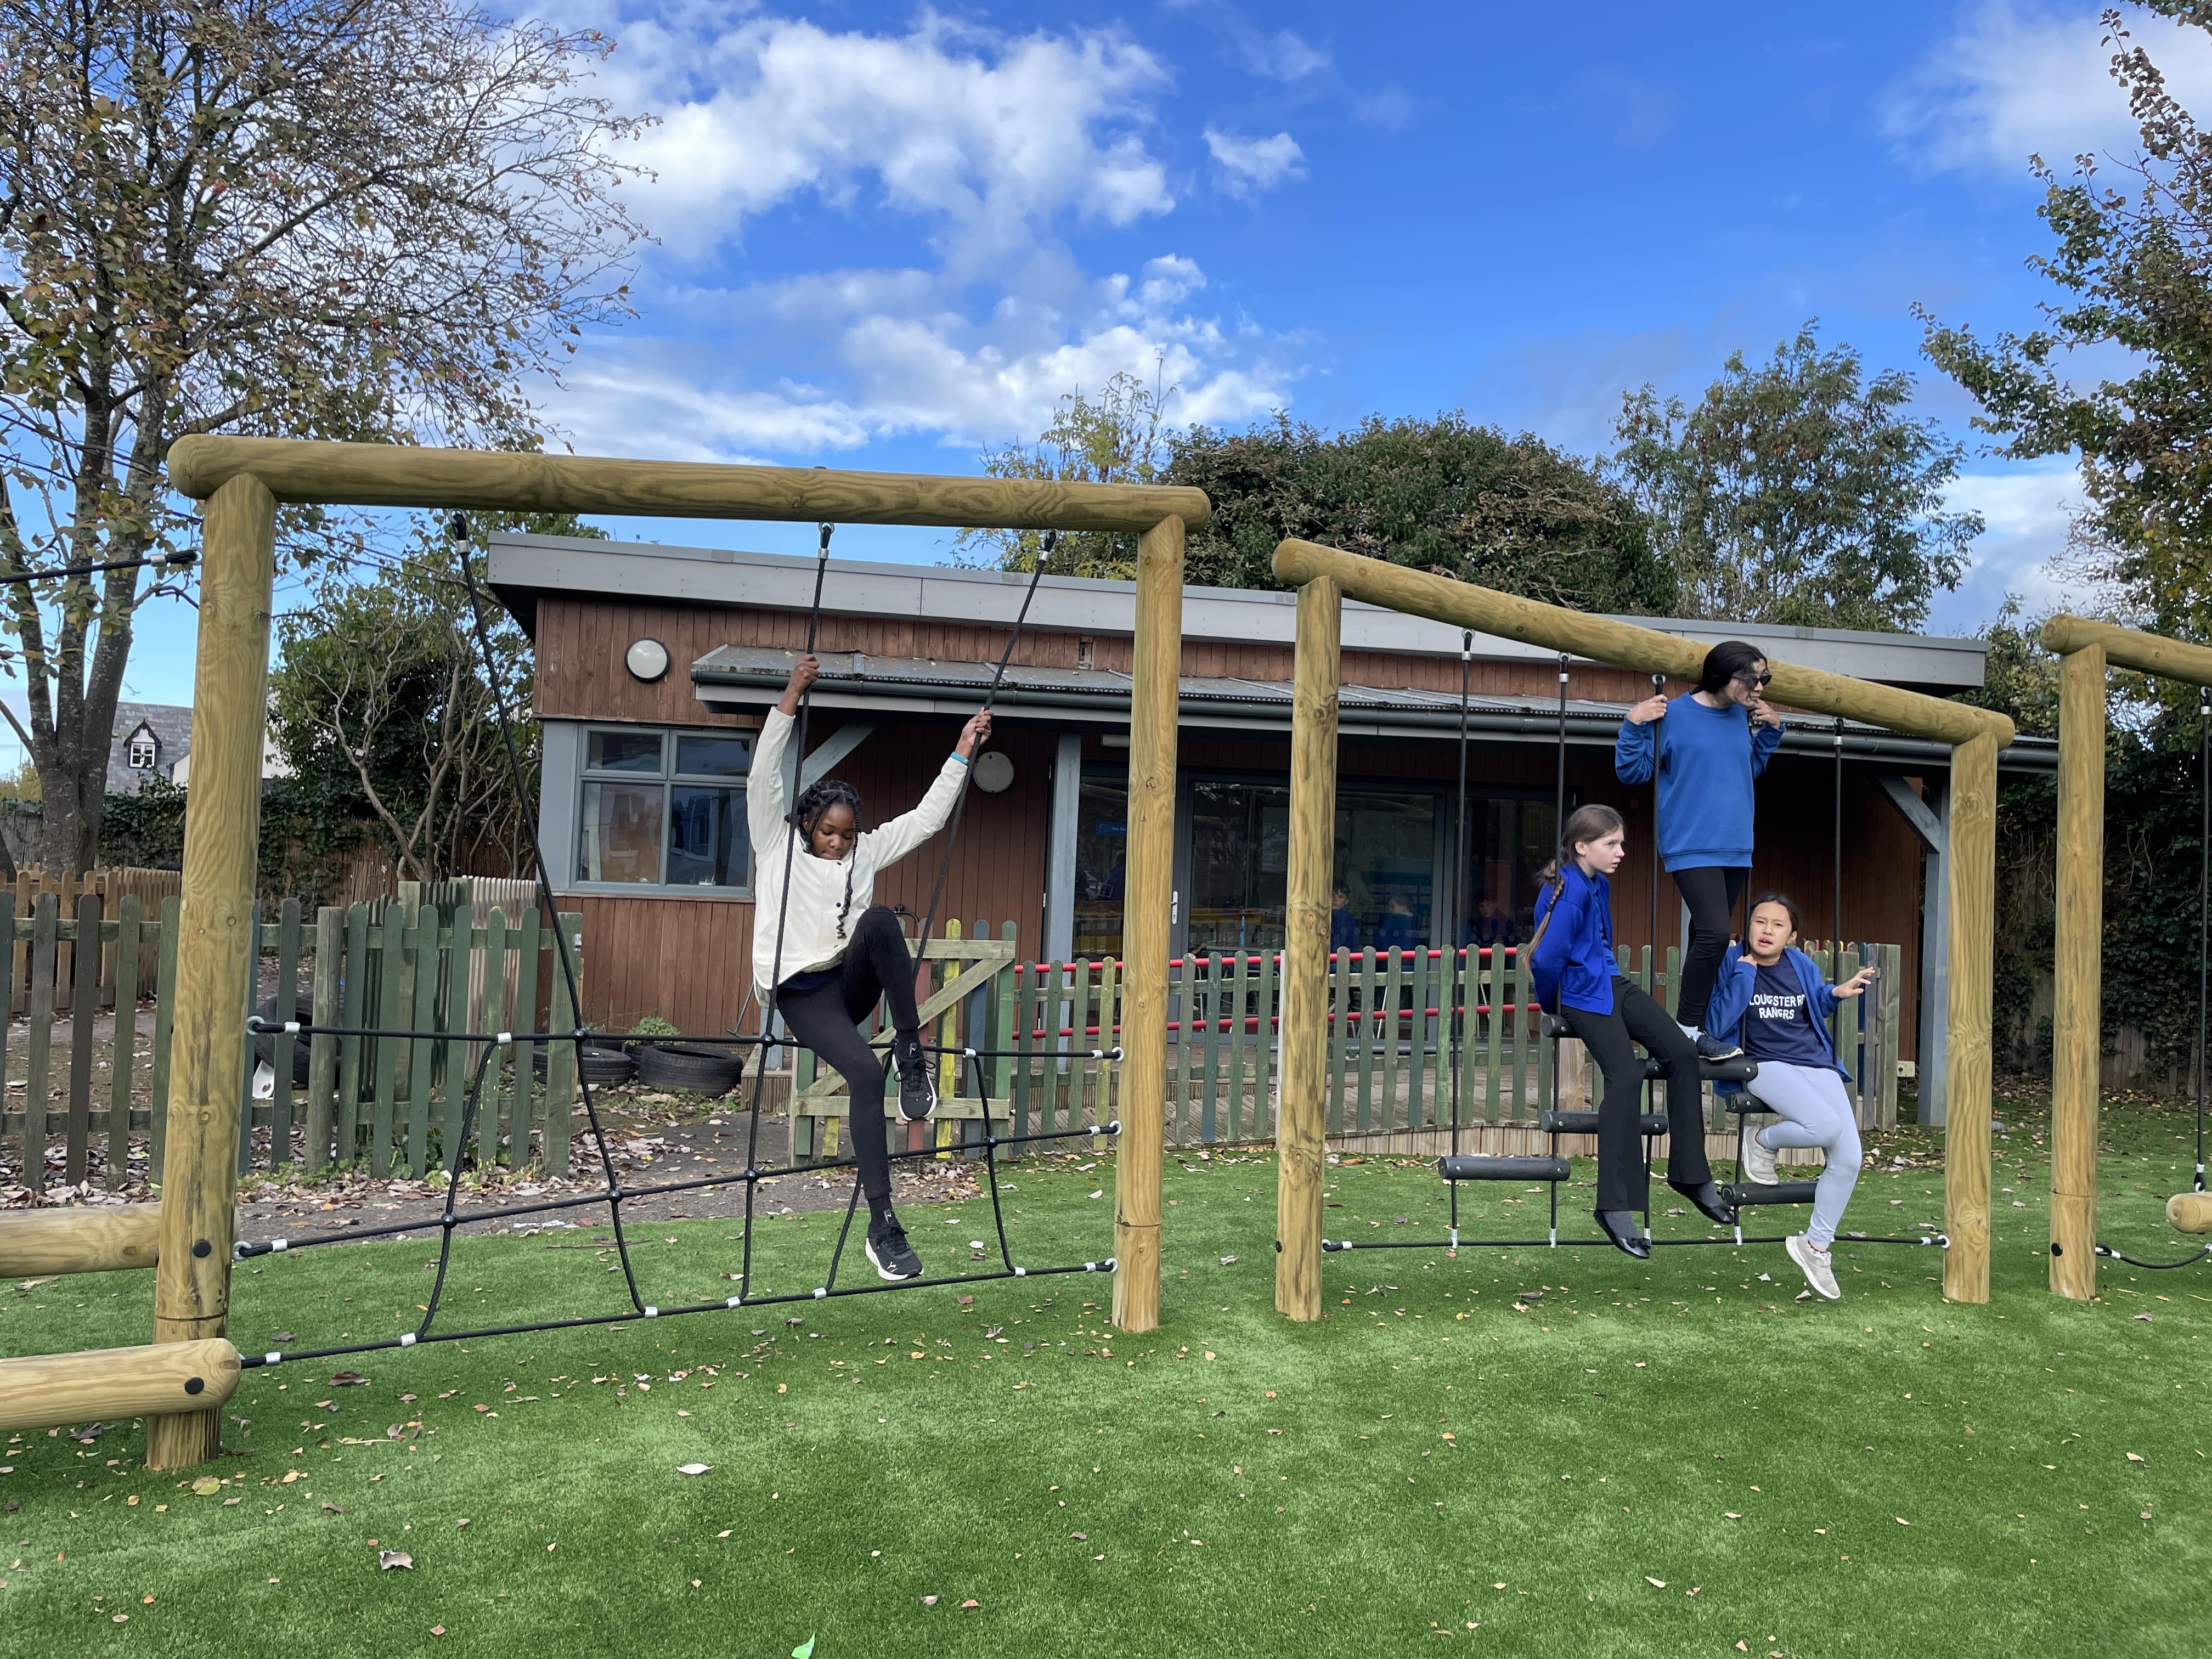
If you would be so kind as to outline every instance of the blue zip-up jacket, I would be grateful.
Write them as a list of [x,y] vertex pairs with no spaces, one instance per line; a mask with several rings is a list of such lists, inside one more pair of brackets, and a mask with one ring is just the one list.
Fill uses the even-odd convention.
[[1658,844],[1667,870],[1713,866],[1747,868],[1752,863],[1754,810],[1753,781],[1763,772],[1781,738],[1780,727],[1751,723],[1747,711],[1732,704],[1715,710],[1686,694],[1670,701],[1664,718],[1644,725],[1624,720],[1616,743],[1615,773],[1624,784],[1642,784],[1657,774]]
[[[1705,1030],[1741,1044],[1743,1025],[1757,981],[1758,963],[1742,951],[1740,944],[1731,940],[1711,997],[1705,1021]],[[1784,947],[1784,957],[1796,971],[1826,1061],[1848,1082],[1851,1074],[1837,1060],[1829,1023],[1839,1002],[1811,957],[1794,947]],[[1741,1091],[1740,1084],[1717,1080],[1716,1093],[1733,1094]]]
[[1613,1010],[1612,983],[1617,971],[1611,928],[1609,881],[1603,876],[1585,875],[1579,865],[1571,862],[1563,867],[1561,882],[1545,884],[1534,911],[1537,927],[1542,927],[1547,915],[1558,911],[1530,956],[1530,975],[1539,1005],[1556,1014],[1563,1006],[1602,1015]]

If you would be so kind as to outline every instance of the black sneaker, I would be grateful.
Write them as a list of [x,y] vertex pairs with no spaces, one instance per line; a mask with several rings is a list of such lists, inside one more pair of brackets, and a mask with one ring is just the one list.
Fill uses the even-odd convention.
[[894,1044],[894,1056],[899,1079],[899,1107],[902,1118],[908,1122],[920,1122],[932,1119],[939,1103],[933,1073],[935,1069],[924,1050],[918,1034],[897,1038]]
[[1718,1062],[1739,1057],[1744,1053],[1740,1044],[1721,1037],[1702,1034],[1696,1040],[1696,1048],[1698,1059],[1705,1062]]
[[866,1255],[882,1279],[891,1282],[921,1277],[924,1267],[917,1253],[912,1249],[902,1225],[894,1214],[887,1214],[879,1220],[871,1220],[866,1237],[865,1246]]

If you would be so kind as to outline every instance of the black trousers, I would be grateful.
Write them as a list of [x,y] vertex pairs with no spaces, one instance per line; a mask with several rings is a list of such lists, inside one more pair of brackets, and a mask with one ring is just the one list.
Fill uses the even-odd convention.
[[882,1001],[886,1005],[895,1034],[902,1038],[918,1032],[914,963],[893,910],[880,905],[867,909],[852,931],[845,955],[831,972],[836,977],[810,990],[780,992],[776,1006],[794,1037],[845,1079],[850,1103],[848,1135],[864,1196],[872,1204],[888,1200],[890,1189],[884,1103],[887,1073],[882,1060],[857,1027]]
[[1649,1193],[1640,1129],[1643,1069],[1632,1044],[1638,1041],[1663,1066],[1670,1139],[1668,1179],[1691,1186],[1711,1179],[1705,1145],[1699,1073],[1695,1047],[1654,999],[1624,976],[1613,981],[1613,1011],[1603,1016],[1577,1009],[1563,1010],[1577,1036],[1585,1042],[1603,1076],[1605,1086],[1600,1107],[1598,1209],[1632,1211],[1644,1208]]
[[1750,871],[1743,867],[1703,866],[1674,871],[1673,878],[1689,910],[1689,939],[1684,958],[1677,1001],[1677,1017],[1681,1023],[1702,1030],[1706,1010],[1732,931],[1734,911],[1747,884]]

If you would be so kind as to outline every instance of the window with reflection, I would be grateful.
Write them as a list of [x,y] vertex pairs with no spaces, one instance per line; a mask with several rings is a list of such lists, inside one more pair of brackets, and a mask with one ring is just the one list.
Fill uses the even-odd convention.
[[749,847],[744,816],[744,782],[755,740],[750,733],[671,732],[628,727],[590,730],[586,733],[576,878],[584,882],[743,890],[749,885]]

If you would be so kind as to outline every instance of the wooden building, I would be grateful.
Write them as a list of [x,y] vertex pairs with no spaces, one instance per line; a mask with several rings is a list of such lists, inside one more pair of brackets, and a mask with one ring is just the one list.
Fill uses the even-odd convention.
[[[536,711],[544,726],[543,852],[556,891],[586,916],[586,1017],[619,1029],[651,1012],[696,1032],[748,1027],[752,910],[743,798],[755,731],[805,640],[815,562],[801,557],[517,535],[494,540],[490,581],[537,645]],[[1568,805],[1607,800],[1627,816],[1632,853],[1614,884],[1620,941],[1679,943],[1684,921],[1670,882],[1654,876],[1650,792],[1616,781],[1610,752],[1624,710],[1651,690],[1642,675],[1570,662],[1562,712],[1559,659],[1508,640],[1462,637],[1451,629],[1352,603],[1346,606],[1338,844],[1345,934],[1359,946],[1445,943],[1463,914],[1462,936],[1495,944],[1526,937],[1536,869],[1549,854],[1561,769]],[[1133,591],[1125,584],[1047,577],[1010,660],[989,758],[978,765],[939,915],[1016,928],[1023,956],[1053,960],[1117,951]],[[1831,932],[1839,893],[1844,937],[1905,945],[1906,1054],[1934,1060],[1942,958],[1942,799],[1949,753],[1941,746],[1824,719],[1790,717],[1781,749],[1760,781],[1754,886],[1788,890],[1819,934]],[[1185,594],[1175,951],[1279,946],[1283,917],[1293,596],[1192,587]],[[1000,572],[831,561],[827,573],[805,781],[834,774],[859,788],[871,818],[906,809],[933,776],[1006,647],[1029,578]],[[1791,661],[1945,696],[1982,684],[1984,647],[1973,640],[1646,621],[1703,643],[1741,635]],[[886,874],[878,897],[921,915],[945,854],[941,837]],[[2055,746],[2023,739],[2003,757],[2008,768],[2051,769]],[[1458,805],[1463,672],[1468,738],[1464,824]]]

